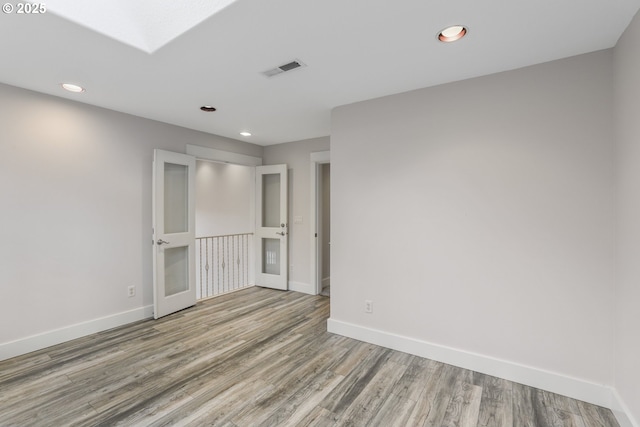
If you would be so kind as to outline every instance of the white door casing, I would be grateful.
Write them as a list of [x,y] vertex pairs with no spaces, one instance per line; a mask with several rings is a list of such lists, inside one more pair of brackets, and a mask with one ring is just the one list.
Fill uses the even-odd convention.
[[154,150],[152,199],[153,250],[154,314],[155,319],[194,305],[196,301],[195,270],[195,176],[196,158],[188,155],[160,150]]
[[320,191],[320,167],[324,164],[330,163],[330,151],[325,151],[321,152],[311,152],[310,157],[310,223],[312,226],[310,240],[310,281],[314,290],[314,294],[320,294],[322,290],[322,261],[321,257],[322,251],[320,245],[321,240],[319,236],[321,235],[321,216],[318,210],[321,205],[318,201],[321,196]]
[[275,289],[288,290],[288,207],[287,194],[288,190],[287,175],[287,165],[256,166],[256,227],[255,231],[256,239],[256,285]]

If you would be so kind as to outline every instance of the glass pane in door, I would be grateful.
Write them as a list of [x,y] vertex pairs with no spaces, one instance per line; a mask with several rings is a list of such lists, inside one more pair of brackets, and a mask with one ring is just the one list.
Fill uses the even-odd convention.
[[280,174],[265,174],[262,178],[262,227],[280,227]]
[[188,167],[184,165],[165,163],[164,172],[164,233],[179,233],[188,231]]
[[187,291],[189,287],[188,256],[188,246],[183,247],[169,248],[164,249],[165,265],[165,280],[164,284],[165,288],[165,296],[170,296],[182,292]]
[[280,238],[263,238],[262,241],[263,248],[262,253],[262,273],[280,275]]

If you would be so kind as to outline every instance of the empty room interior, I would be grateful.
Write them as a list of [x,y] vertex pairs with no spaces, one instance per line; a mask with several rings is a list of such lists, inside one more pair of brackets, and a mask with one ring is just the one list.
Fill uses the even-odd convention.
[[6,2],[0,15],[0,347],[0,426],[111,425],[330,426],[640,426],[640,13],[640,0],[481,2],[282,0],[87,2],[57,0],[45,3]]

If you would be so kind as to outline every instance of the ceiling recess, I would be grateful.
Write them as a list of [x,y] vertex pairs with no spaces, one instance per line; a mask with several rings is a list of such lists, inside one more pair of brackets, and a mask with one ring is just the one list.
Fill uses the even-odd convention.
[[272,77],[302,67],[307,67],[304,63],[296,59],[290,62],[269,70],[263,72],[261,73],[267,77]]
[[467,34],[468,30],[466,27],[459,25],[454,25],[444,29],[439,33],[438,38],[441,42],[447,43],[454,42],[463,38]]

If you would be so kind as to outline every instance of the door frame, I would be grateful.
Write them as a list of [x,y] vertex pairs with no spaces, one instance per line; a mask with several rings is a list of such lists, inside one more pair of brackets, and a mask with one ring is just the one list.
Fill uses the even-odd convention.
[[312,152],[310,155],[310,222],[311,226],[310,235],[310,282],[315,295],[321,294],[322,288],[322,276],[321,259],[322,253],[320,245],[321,243],[321,225],[319,221],[321,218],[321,214],[318,210],[322,205],[318,202],[318,198],[321,197],[320,190],[320,182],[319,178],[321,171],[321,165],[330,163],[330,151],[323,151],[321,152]]
[[255,202],[256,198],[255,177],[255,167],[263,165],[263,158],[242,154],[206,147],[190,144],[186,144],[186,153],[195,157],[197,161],[207,161],[253,167],[253,172],[251,180],[250,209],[250,223],[253,224],[253,243],[254,247],[249,252],[249,273],[248,271],[249,284],[255,286],[256,282],[255,273],[256,268],[255,249],[256,240],[255,229],[255,215],[256,211]]

